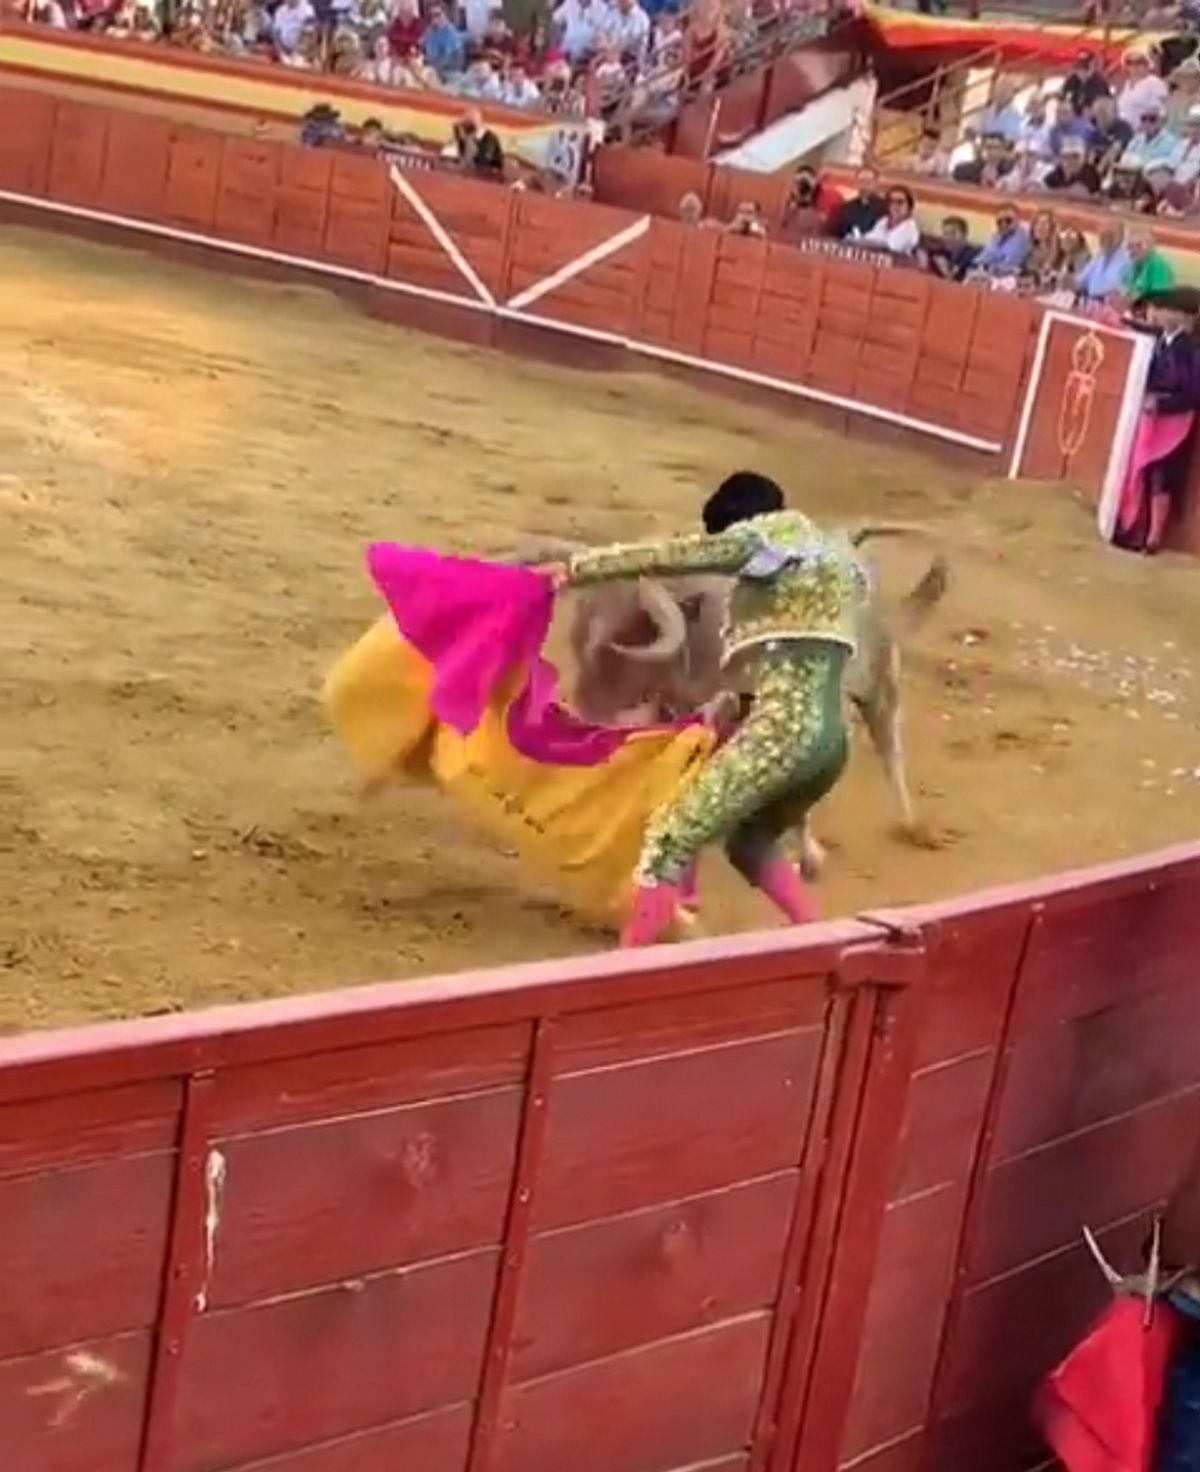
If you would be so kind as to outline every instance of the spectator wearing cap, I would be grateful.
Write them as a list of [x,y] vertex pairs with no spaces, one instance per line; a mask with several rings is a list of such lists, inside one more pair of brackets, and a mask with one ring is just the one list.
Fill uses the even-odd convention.
[[1082,140],[1073,138],[1065,141],[1058,162],[1044,177],[1042,182],[1046,189],[1080,198],[1093,197],[1100,193],[1101,179],[1097,168],[1088,159],[1087,150]]
[[1200,177],[1200,104],[1191,107],[1183,123],[1179,154],[1176,161],[1175,178],[1178,183],[1188,188],[1193,188]]
[[1018,276],[1023,268],[1030,250],[1030,241],[1027,233],[1020,223],[1017,211],[1012,206],[1004,206],[996,214],[994,234],[981,251],[976,262],[977,270],[986,275],[997,277]]
[[974,184],[992,188],[998,187],[999,182],[1013,167],[1013,154],[1008,140],[1001,134],[985,134],[981,141],[979,155],[956,166],[951,177],[957,182]]
[[1141,301],[1154,293],[1171,289],[1175,284],[1174,271],[1169,261],[1156,245],[1152,231],[1145,226],[1138,226],[1128,232],[1127,249],[1132,265],[1132,269],[1128,284],[1128,294],[1135,303]]
[[914,256],[920,241],[920,229],[915,217],[915,202],[911,191],[902,186],[892,186],[888,191],[886,199],[886,211],[862,237],[864,244],[882,248],[890,254],[900,256]]
[[1107,92],[1093,102],[1090,113],[1090,120],[1092,125],[1091,158],[1098,171],[1103,175],[1119,157],[1133,137],[1133,129],[1118,115],[1114,98]]
[[1127,295],[1133,266],[1124,242],[1124,225],[1119,221],[1105,220],[1098,231],[1098,249],[1079,273],[1075,283],[1077,296],[1085,302],[1102,303],[1113,297]]
[[940,234],[926,248],[918,247],[917,260],[934,275],[946,280],[963,282],[975,266],[979,255],[979,249],[970,243],[967,222],[959,216],[948,216],[942,220]]
[[1124,162],[1145,172],[1155,165],[1166,165],[1173,173],[1180,151],[1179,140],[1166,129],[1161,109],[1157,107],[1146,107],[1142,112],[1137,129],[1121,155]]
[[1126,53],[1124,69],[1124,80],[1117,94],[1117,113],[1136,131],[1144,114],[1150,111],[1164,112],[1169,90],[1165,81],[1154,71],[1148,51],[1137,49]]
[[1085,50],[1077,54],[1072,70],[1065,79],[1060,96],[1073,104],[1077,115],[1086,115],[1099,97],[1111,95],[1111,90],[1107,80],[1096,64],[1095,58],[1092,52]]
[[839,239],[864,236],[887,211],[886,199],[880,190],[878,173],[869,167],[859,170],[856,182],[856,193],[849,199],[844,201],[833,213],[830,223],[830,234]]
[[1021,110],[1016,104],[1017,85],[1010,77],[1000,76],[996,81],[991,103],[978,120],[978,130],[981,135],[1002,137],[1008,144],[1015,144],[1020,137],[1024,120]]

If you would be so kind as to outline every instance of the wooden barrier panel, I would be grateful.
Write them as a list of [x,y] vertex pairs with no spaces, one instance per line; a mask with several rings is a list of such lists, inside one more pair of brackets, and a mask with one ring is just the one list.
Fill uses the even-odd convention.
[[149,115],[109,113],[107,143],[98,204],[103,210],[144,220],[162,219],[165,213],[165,196],[170,165],[172,125],[165,119]]
[[20,89],[0,87],[0,116],[4,120],[0,130],[0,188],[41,196],[46,192],[54,125],[54,100],[49,96]]
[[[11,1228],[0,1238],[0,1263],[12,1290],[0,1334],[0,1423],[21,1472],[210,1472],[254,1466],[375,1472],[400,1464],[432,1472],[666,1472],[697,1464],[785,1472],[775,1428],[810,1424],[798,1397],[820,1346],[825,1271],[808,1253],[847,1209],[867,1225],[882,1209],[881,1173],[863,1158],[892,1148],[912,1029],[895,982],[919,977],[919,953],[901,971],[878,928],[846,922],[748,947],[743,941],[615,966],[610,959],[282,1004],[0,1044],[0,1200]],[[890,1100],[891,1120],[873,1120],[865,1100]],[[811,1416],[838,1414],[826,1395]]]
[[677,219],[681,199],[688,194],[696,194],[702,202],[707,202],[712,169],[700,160],[663,154],[651,149],[603,146],[596,150],[593,159],[593,189],[596,202],[659,216],[666,220]]

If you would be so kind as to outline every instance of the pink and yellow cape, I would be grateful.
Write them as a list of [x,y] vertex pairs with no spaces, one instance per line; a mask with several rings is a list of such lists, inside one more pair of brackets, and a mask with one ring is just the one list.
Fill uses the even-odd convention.
[[716,737],[700,723],[640,728],[603,726],[581,721],[557,701],[558,673],[542,654],[556,599],[549,577],[532,570],[376,543],[367,555],[370,571],[390,610],[335,664],[324,685],[324,704],[355,765],[369,782],[395,777],[431,784],[447,795],[469,820],[512,849],[584,916],[609,923],[623,916],[647,821],[712,750]]

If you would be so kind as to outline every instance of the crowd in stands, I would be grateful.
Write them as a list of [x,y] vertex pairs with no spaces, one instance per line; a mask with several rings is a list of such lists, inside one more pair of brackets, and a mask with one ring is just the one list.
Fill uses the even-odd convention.
[[652,115],[672,108],[682,90],[728,68],[767,35],[783,36],[807,11],[807,0],[693,0],[681,11],[681,0],[561,0],[545,17],[540,12],[523,35],[514,30],[497,0],[20,0],[27,21],[133,42],[161,42],[201,53],[259,59],[384,86],[440,90],[468,100],[577,116]]

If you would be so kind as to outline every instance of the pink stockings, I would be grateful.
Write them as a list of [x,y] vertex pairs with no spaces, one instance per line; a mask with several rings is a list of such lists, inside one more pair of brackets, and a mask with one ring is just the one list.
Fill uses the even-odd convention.
[[[696,877],[693,865],[679,884],[664,883],[646,884],[637,888],[630,917],[621,933],[621,946],[633,948],[653,945],[663,938],[673,925],[679,908],[694,906],[696,899]],[[765,861],[755,878],[755,885],[783,914],[790,924],[806,924],[818,919],[816,907],[796,867],[784,858],[777,856]]]

